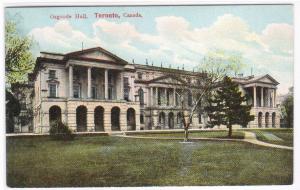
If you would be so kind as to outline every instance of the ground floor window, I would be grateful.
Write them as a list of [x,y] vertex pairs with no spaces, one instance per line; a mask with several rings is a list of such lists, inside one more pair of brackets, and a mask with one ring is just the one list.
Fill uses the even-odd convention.
[[140,123],[143,124],[144,124],[144,115],[142,113],[140,116]]
[[50,106],[49,113],[49,120],[50,126],[54,123],[60,121],[61,121],[61,108],[58,106],[52,106],[51,108]]
[[120,130],[120,108],[116,107],[113,107],[111,111],[111,128],[113,131],[117,131]]

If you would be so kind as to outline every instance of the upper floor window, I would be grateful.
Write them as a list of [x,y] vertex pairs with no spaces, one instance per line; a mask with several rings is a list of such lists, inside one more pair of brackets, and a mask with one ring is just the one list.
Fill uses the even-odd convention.
[[49,79],[55,79],[56,77],[56,70],[49,70],[49,77],[48,75]]
[[123,80],[124,85],[123,83],[124,89],[124,100],[130,101],[129,100],[129,94],[130,90],[129,83],[129,78],[128,77],[124,77]]
[[112,86],[114,81],[113,80],[113,74],[109,72],[108,75],[108,84]]
[[57,84],[49,84],[49,97],[57,97]]
[[80,77],[80,74],[77,69],[76,71],[75,69],[73,77],[74,82],[75,81],[79,81]]
[[80,98],[81,96],[81,86],[79,85],[74,85],[73,88],[73,97],[76,98]]
[[139,97],[140,105],[144,105],[144,92],[142,88],[141,87],[138,91],[138,92]]
[[142,79],[142,75],[143,75],[140,71],[138,74],[138,79]]
[[92,98],[95,99],[97,98],[97,90],[96,86],[93,86],[92,89]]

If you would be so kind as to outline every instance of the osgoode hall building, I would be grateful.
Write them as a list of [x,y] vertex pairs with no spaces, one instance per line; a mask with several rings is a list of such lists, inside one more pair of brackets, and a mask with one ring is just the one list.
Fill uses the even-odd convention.
[[[102,132],[137,130],[170,129],[183,128],[180,117],[188,115],[188,109],[182,113],[179,103],[179,98],[176,92],[180,87],[183,78],[187,84],[197,82],[199,73],[177,68],[177,69],[159,67],[148,64],[140,64],[130,63],[100,47],[98,47],[64,54],[44,52],[37,59],[34,70],[30,77],[34,85],[33,108],[33,133],[47,133],[50,127],[50,123],[56,120],[60,120],[70,127],[75,132]],[[254,128],[264,128],[279,127],[280,123],[279,110],[275,104],[276,100],[276,87],[279,83],[269,75],[256,77],[252,76],[232,78],[239,86],[241,91],[251,97],[247,103],[252,105],[251,114],[255,115],[255,120],[243,127]],[[196,129],[205,128],[209,117],[200,111],[193,116],[191,128]],[[186,99],[188,106],[191,101],[191,93],[187,92]],[[179,75],[183,77],[175,77]]]

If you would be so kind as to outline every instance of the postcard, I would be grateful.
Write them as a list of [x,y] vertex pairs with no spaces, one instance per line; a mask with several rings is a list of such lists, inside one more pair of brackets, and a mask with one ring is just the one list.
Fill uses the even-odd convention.
[[148,5],[7,6],[4,10],[5,18],[6,167],[6,183],[8,187],[143,187],[259,185],[293,185],[293,136],[294,37],[293,4],[192,4]]

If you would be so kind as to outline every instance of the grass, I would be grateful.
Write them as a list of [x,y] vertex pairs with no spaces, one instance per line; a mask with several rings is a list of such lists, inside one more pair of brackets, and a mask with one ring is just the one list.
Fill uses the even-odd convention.
[[[189,137],[192,138],[200,138],[202,137],[207,138],[228,138],[228,131],[224,130],[220,130],[216,131],[211,130],[209,131],[189,131]],[[167,132],[161,131],[157,132],[149,132],[145,133],[141,132],[137,133],[128,133],[127,135],[143,136],[156,137],[168,137],[173,138],[171,137],[178,138],[184,138],[184,132],[182,131],[176,131],[172,132],[166,131]],[[244,133],[240,131],[233,131],[232,136],[231,138],[236,139],[243,139],[244,137]]]
[[73,141],[68,142],[51,140],[47,137],[31,138],[17,138],[7,137],[7,185],[11,187],[77,187],[122,186],[181,186],[186,185],[190,186],[199,185],[250,185],[291,184],[293,180],[293,151],[263,147],[241,142],[226,142],[200,141],[189,144],[184,144],[174,140],[130,139],[126,138],[103,136],[95,136],[93,137],[78,137]]
[[[247,131],[253,132],[255,133],[258,140],[274,144],[283,145],[292,147],[293,145],[293,129],[253,129]],[[263,134],[265,133],[270,133],[282,139],[284,141],[276,141],[267,139]]]

